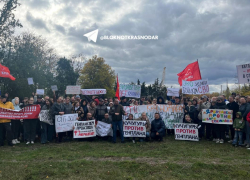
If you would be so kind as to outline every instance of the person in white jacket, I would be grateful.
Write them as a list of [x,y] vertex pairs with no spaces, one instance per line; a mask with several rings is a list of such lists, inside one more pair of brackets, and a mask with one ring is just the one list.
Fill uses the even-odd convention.
[[[21,142],[18,140],[19,134],[20,133],[21,121],[19,120],[11,120],[11,125],[12,133],[13,137],[12,144],[16,144]],[[13,105],[15,110],[21,110],[19,102],[19,98],[17,97],[15,97],[12,101]]]

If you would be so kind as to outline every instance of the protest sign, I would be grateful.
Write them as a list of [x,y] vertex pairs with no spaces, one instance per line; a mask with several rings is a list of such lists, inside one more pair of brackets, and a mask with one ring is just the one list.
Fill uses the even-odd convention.
[[112,124],[103,123],[105,122],[98,121],[96,128],[96,133],[97,135],[102,137],[107,136],[113,136],[113,131],[111,125]]
[[241,65],[238,65],[236,66],[237,68],[238,82],[239,84],[250,83],[250,64],[245,64]]
[[186,140],[195,141],[199,141],[198,128],[198,124],[179,123],[175,123],[177,124],[174,124],[175,134],[175,140]]
[[52,85],[51,88],[52,91],[58,91],[57,85]]
[[55,118],[55,125],[56,133],[61,132],[73,131],[74,122],[78,121],[77,120],[78,114],[66,114],[64,115],[56,115]]
[[33,79],[34,78],[27,78],[28,81],[28,85],[33,85],[34,84]]
[[155,113],[158,112],[160,113],[160,116],[164,122],[167,129],[174,129],[173,126],[174,123],[182,123],[183,121],[184,114],[183,105],[162,105],[159,104],[155,105],[148,105],[130,106],[125,106],[123,107],[125,112],[127,113],[127,116],[124,116],[124,120],[125,119],[127,118],[129,114],[133,114],[134,118],[135,119],[139,118],[144,111],[150,121],[154,120]]
[[28,106],[24,108],[23,108],[20,110],[19,111],[15,110],[0,108],[0,119],[10,119],[14,120],[27,119],[38,119],[38,116],[40,112],[40,105],[30,105],[32,106]]
[[177,88],[167,88],[167,96],[172,96],[179,97],[179,89]]
[[120,97],[129,97],[140,98],[141,92],[141,86],[139,85],[123,84],[120,84],[119,91]]
[[49,110],[41,110],[39,114],[39,117],[40,121],[48,124],[53,125],[53,121],[51,116],[49,112]]
[[81,94],[84,95],[97,95],[106,94],[106,89],[81,89]]
[[39,95],[44,95],[44,89],[36,89],[36,94]]
[[96,136],[95,121],[96,120],[90,120],[88,121],[78,121],[74,123],[74,138],[83,138],[94,137]]
[[124,120],[124,125],[123,129],[124,137],[146,137],[146,129],[145,124],[146,126],[146,121],[129,120]]
[[66,94],[80,94],[81,86],[67,86],[66,89]]
[[209,93],[209,87],[208,80],[204,80],[190,81],[184,81],[183,79],[182,84],[182,93],[185,94],[204,94]]
[[233,117],[232,115],[233,111],[231,110],[215,109],[203,109],[202,112],[202,122],[205,123],[223,124],[233,125]]

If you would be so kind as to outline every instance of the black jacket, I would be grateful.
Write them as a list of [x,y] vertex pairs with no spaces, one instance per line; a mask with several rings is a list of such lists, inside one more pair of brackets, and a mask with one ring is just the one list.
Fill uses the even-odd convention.
[[159,133],[165,133],[165,124],[161,118],[157,119],[154,119],[151,123],[151,132],[154,133],[158,132]]
[[239,108],[239,112],[241,112],[243,118],[245,119],[245,116],[244,116],[247,109],[247,105],[248,105],[246,102],[245,104],[241,104]]
[[227,106],[229,110],[233,110],[233,119],[237,118],[236,117],[236,114],[239,110],[239,106],[234,100],[232,103],[228,103]]
[[228,109],[227,104],[226,106],[225,102],[221,102],[223,103],[215,103],[217,104],[213,107],[216,109]]
[[52,107],[51,113],[53,121],[54,119],[55,121],[55,116],[60,114],[58,113],[60,112],[64,112],[65,113],[66,112],[65,105],[64,107],[63,103],[59,104],[58,103],[54,103]]
[[107,106],[103,105],[98,105],[96,108],[96,120],[98,121],[102,121],[100,120],[104,119],[105,112],[106,113],[108,113]]
[[[165,103],[165,102],[163,98],[164,97],[159,96],[157,99],[157,104],[166,104]],[[161,103],[159,101],[160,98],[162,101]]]
[[[112,121],[121,121],[122,119],[122,115],[126,114],[125,113],[124,109],[123,111],[123,106],[120,104],[116,105],[115,105],[111,107],[109,113],[112,117]],[[115,115],[115,113],[119,113],[119,115]]]
[[246,105],[246,109],[244,113],[243,115],[242,113],[242,116],[246,121],[246,117],[247,115],[250,111],[250,103],[247,103]]

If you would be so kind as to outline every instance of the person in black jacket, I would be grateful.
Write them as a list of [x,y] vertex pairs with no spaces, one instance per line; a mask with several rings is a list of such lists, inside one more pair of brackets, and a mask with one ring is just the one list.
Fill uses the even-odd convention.
[[165,104],[164,98],[160,96],[157,98],[157,104]]
[[121,99],[120,105],[121,104],[123,106],[130,106],[129,101],[128,103],[126,97],[123,96]]
[[[52,114],[53,124],[55,124],[55,116],[58,115],[64,115],[66,111],[65,107],[62,102],[62,97],[59,96],[57,99],[57,102],[54,103],[52,107]],[[62,133],[58,133],[58,141],[59,143],[62,142],[62,139],[65,134],[65,132],[60,132]]]
[[[229,103],[227,105],[228,109],[233,111],[233,122],[236,117],[236,114],[239,110],[239,105],[234,101],[234,97],[233,96],[229,96]],[[230,143],[233,141],[234,137],[234,131],[235,133],[233,126],[233,125],[228,126],[230,127],[231,136],[231,140]]]
[[155,113],[155,118],[151,123],[151,138],[152,140],[156,140],[163,141],[163,137],[165,134],[165,124],[161,118],[160,119],[160,115],[159,113]]
[[106,113],[108,113],[107,107],[108,106],[104,105],[104,101],[101,97],[99,100],[99,104],[96,108],[96,114],[95,114],[97,122],[98,121],[102,121],[100,120],[104,119],[105,112]]
[[[216,136],[217,138],[216,143],[224,143],[225,137],[226,125],[222,124],[216,124],[215,126]],[[219,96],[217,99],[217,102],[215,106],[215,109],[228,109],[228,108],[225,103],[225,102],[222,97]]]

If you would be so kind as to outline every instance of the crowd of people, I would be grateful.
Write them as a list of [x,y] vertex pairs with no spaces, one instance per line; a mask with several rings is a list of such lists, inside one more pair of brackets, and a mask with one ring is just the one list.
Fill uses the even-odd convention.
[[[70,97],[65,95],[64,97],[58,96],[54,93],[53,97],[47,96],[43,97],[33,93],[31,97],[25,97],[20,104],[20,99],[16,97],[10,101],[8,92],[1,96],[0,103],[0,108],[19,110],[25,107],[37,104],[41,106],[41,110],[48,110],[54,123],[55,121],[55,116],[60,115],[78,113],[78,121],[96,120],[96,124],[100,121],[110,124],[113,130],[113,136],[111,142],[116,143],[117,139],[117,134],[119,134],[122,143],[131,139],[123,137],[123,115],[127,115],[122,106],[133,106],[155,104],[178,105],[183,105],[183,112],[184,114],[183,123],[193,123],[199,125],[199,140],[204,139],[218,143],[224,143],[228,138],[228,142],[235,146],[245,147],[250,150],[250,128],[249,124],[250,104],[250,96],[246,97],[233,93],[228,99],[223,95],[216,97],[209,98],[204,94],[200,99],[195,95],[192,99],[188,98],[172,97],[165,101],[163,97],[153,98],[154,99],[143,97],[139,99],[129,99],[122,97],[120,101],[116,98],[102,98],[95,96],[90,97],[86,96],[74,95]],[[35,140],[45,144],[49,142],[56,142],[60,143],[66,141],[73,141],[73,131],[55,133],[55,122],[53,125],[40,121],[38,116],[38,119],[22,119],[18,120],[0,119],[0,146],[4,146],[5,139],[10,147],[23,141],[27,144],[34,144]],[[128,115],[128,120],[139,120],[146,121],[146,138],[139,138],[139,142],[146,141],[163,141],[163,136],[174,134],[173,129],[166,129],[165,124],[158,112],[155,115],[154,120],[150,121],[147,116],[146,112],[143,112],[139,118],[135,119],[132,113]],[[233,125],[202,123],[202,109],[227,109],[233,111]],[[137,138],[132,138],[133,144]]]

